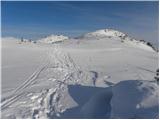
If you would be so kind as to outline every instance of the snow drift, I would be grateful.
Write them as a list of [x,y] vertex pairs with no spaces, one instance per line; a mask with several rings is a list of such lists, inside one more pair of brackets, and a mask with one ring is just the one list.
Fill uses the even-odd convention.
[[128,118],[133,119],[137,118],[142,119],[150,119],[157,118],[158,120],[159,110],[159,102],[158,97],[159,93],[159,89],[158,85],[154,82],[138,80],[130,80],[126,81],[123,81],[115,85],[112,90],[113,94],[113,96],[111,100],[111,108],[112,106],[111,114],[111,118],[121,118],[125,119]]

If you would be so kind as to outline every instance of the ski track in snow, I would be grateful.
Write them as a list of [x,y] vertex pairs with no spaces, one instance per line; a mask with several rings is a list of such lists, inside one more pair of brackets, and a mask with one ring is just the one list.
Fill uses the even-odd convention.
[[20,98],[23,96],[20,96],[25,94],[23,93],[19,93],[21,94],[15,95],[15,96],[10,98],[3,102],[2,103],[1,108],[2,110],[8,107],[15,102]]
[[37,80],[36,79],[41,72],[47,67],[45,66],[41,68],[36,70],[29,78],[29,79],[26,80],[22,85],[15,89],[14,93],[16,93],[22,90],[33,83],[35,81],[33,80]]
[[44,67],[41,68],[36,70],[23,84],[16,88],[15,89],[12,94],[11,96],[14,96],[8,99],[2,103],[1,108],[3,109],[7,107],[12,103],[17,100],[19,100],[17,99],[21,97],[21,94],[23,94],[23,90],[34,82],[38,76],[41,72],[42,71],[46,68]]
[[[47,51],[47,57],[44,59],[45,63],[37,68],[21,85],[16,88],[7,96],[3,98],[1,105],[2,112],[7,111],[6,117],[4,113],[4,118],[7,118],[7,115],[15,116],[15,118],[18,118],[16,113],[19,109],[20,113],[20,118],[35,118],[33,119],[40,118],[61,118],[61,116],[66,110],[71,108],[74,106],[67,106],[65,99],[69,97],[64,95],[69,95],[68,90],[68,86],[71,85],[84,85],[87,87],[89,86],[92,89],[101,89],[97,87],[99,83],[99,79],[109,86],[113,86],[116,85],[108,80],[111,76],[106,76],[101,78],[99,72],[93,70],[85,71],[81,70],[73,60],[69,54],[63,52],[56,46],[53,48],[49,48],[45,51]],[[103,91],[95,95],[91,96],[84,106],[82,106],[82,113],[88,117],[89,113],[93,118],[92,112],[94,112],[96,117],[98,111],[102,110],[103,114],[106,115],[106,108],[104,105],[107,99],[107,104],[105,104],[110,106],[107,110],[107,115],[108,113],[110,117],[111,108],[112,109],[110,105],[110,101],[112,97],[112,90],[108,91]],[[153,71],[143,68],[135,66],[132,66],[139,69],[141,71],[133,71],[136,79],[142,80],[146,77],[140,72],[145,71],[149,72],[154,73]],[[109,51],[118,51],[122,48],[114,48],[112,49],[105,49],[104,52]],[[28,113],[25,113],[25,109],[29,109],[29,114],[27,117],[23,117]],[[125,70],[121,71],[116,70],[117,73],[123,72]],[[24,115],[20,112],[23,111]],[[102,50],[98,52],[103,52]],[[70,102],[69,100],[66,102]],[[104,110],[101,109],[104,108]],[[86,93],[81,93],[84,94]]]
[[[58,118],[58,112],[64,111],[59,102],[61,94],[62,94],[64,93],[62,92],[67,90],[67,86],[69,83],[74,84],[77,82],[78,84],[79,74],[81,74],[81,70],[80,72],[77,67],[69,55],[65,55],[61,58],[62,57],[59,57],[62,53],[51,54],[56,58],[54,65],[53,67],[50,62],[49,63],[38,68],[29,78],[13,91],[11,95],[5,98],[1,105],[1,109],[4,110],[8,108],[13,104],[14,106],[14,103],[25,103],[29,101],[24,102],[26,101],[19,102],[20,99],[26,96],[30,98],[32,102],[33,101],[36,102],[37,105],[37,100],[39,100],[39,107],[33,105],[32,108],[32,118],[39,118],[46,116],[46,118],[52,118],[57,116]],[[39,76],[44,73],[45,73],[45,71],[49,70],[48,72],[49,74],[50,68],[54,68],[58,73],[62,66],[62,74],[65,69],[67,72],[64,76],[60,81],[58,80],[52,81],[54,82],[56,87],[54,88],[46,89],[42,89],[38,96],[34,95],[36,93],[28,93],[26,90],[27,88],[32,86],[38,79],[39,81],[38,76]],[[95,83],[98,76],[98,73],[97,73],[93,71],[92,72],[94,75],[94,81]],[[42,113],[46,113],[46,115],[41,115]],[[42,93],[45,93],[45,95],[40,94]],[[52,59],[53,58],[48,58],[51,59],[50,61],[52,61]],[[61,51],[57,50],[55,50],[59,52]],[[71,81],[74,79],[76,81]],[[58,109],[62,109],[59,111],[58,110]]]

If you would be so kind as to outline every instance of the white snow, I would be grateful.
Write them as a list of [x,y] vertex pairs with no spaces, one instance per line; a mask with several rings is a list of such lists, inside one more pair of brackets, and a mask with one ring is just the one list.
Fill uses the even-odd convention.
[[158,113],[159,105],[158,96],[159,94],[158,85],[154,82],[138,80],[129,80],[125,81],[122,81],[112,87],[107,89],[107,88],[102,91],[97,93],[92,97],[90,99],[86,104],[82,107],[81,112],[82,117],[87,118],[105,118],[128,119],[136,119],[134,118],[145,119],[158,118],[159,112]]
[[126,34],[116,30],[110,29],[100,29],[102,30],[97,30],[97,31],[85,34],[83,37],[87,39],[89,38],[92,39],[96,38],[99,39],[105,38],[114,39],[112,40],[116,39],[116,40],[118,39],[122,42],[129,44],[134,47],[136,47],[150,51],[154,51],[154,49],[150,46],[147,45],[147,42],[138,40],[132,38]]
[[115,85],[112,90],[113,94],[113,96],[111,100],[111,109],[112,107],[111,114],[111,118],[124,118],[122,119],[128,118],[133,119],[135,118],[144,119],[159,118],[157,117],[159,114],[158,110],[159,108],[159,102],[158,98],[159,92],[159,88],[157,84],[152,82],[146,81],[134,80],[136,81],[127,80],[129,81],[123,81]]
[[49,36],[48,36],[39,40],[39,42],[46,43],[52,43],[61,42],[68,39],[68,37],[67,36],[59,35],[51,35]]
[[108,37],[106,36],[111,37],[120,37],[121,36],[122,37],[127,36],[125,34],[116,30],[110,29],[100,29],[102,30],[98,30],[94,32],[88,33],[84,36],[87,37],[94,37],[92,36],[97,37]]
[[132,42],[130,39],[126,39],[125,41],[124,39],[124,43],[128,44],[136,48],[140,48],[144,50],[151,51],[156,51],[150,46],[149,46],[144,42],[138,41],[134,39],[132,39]]
[[[59,38],[53,35],[44,39],[40,42],[33,43],[31,42],[20,42],[20,39],[12,38],[2,38],[2,101],[1,105],[2,111],[2,118],[123,118],[158,118],[158,85],[153,81],[158,67],[158,53],[156,52],[144,42],[139,41],[126,37],[124,43],[122,41],[125,34],[113,30],[107,29],[94,32],[99,35],[74,39],[69,39],[62,36]],[[47,43],[56,43],[57,44],[44,44]],[[56,42],[58,41],[64,41],[62,42]]]

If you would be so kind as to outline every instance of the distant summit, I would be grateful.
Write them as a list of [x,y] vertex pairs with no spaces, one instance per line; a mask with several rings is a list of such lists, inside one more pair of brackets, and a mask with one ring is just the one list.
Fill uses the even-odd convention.
[[[97,30],[93,32],[87,33],[79,37],[74,38],[81,40],[78,42],[85,40],[100,40],[104,39],[109,40],[114,40],[118,41],[117,40],[121,42],[122,43],[127,44],[131,46],[136,47],[147,50],[152,51],[158,51],[151,43],[144,40],[138,40],[134,38],[129,36],[129,35],[124,33],[117,30],[111,29],[100,29],[102,30]],[[69,37],[62,35],[52,35],[54,34],[50,35],[46,37],[39,40],[39,42],[44,43],[54,44],[55,43],[60,43],[66,40],[69,40]],[[107,42],[106,43],[107,45]]]
[[39,42],[46,43],[54,43],[61,42],[65,40],[70,39],[66,36],[60,35],[52,35],[54,34],[50,35],[46,37],[39,40]]
[[117,39],[117,38],[123,42],[127,44],[129,44],[133,46],[139,47],[145,49],[151,50],[158,51],[151,43],[144,40],[139,40],[135,39],[124,33],[117,30],[111,29],[100,29],[102,30],[97,30],[93,32],[88,33],[80,37],[81,38],[93,39],[93,38],[101,40],[99,39],[110,39],[114,38],[112,39]]
[[100,30],[96,30],[98,31],[88,33],[83,36],[86,37],[94,37],[92,36],[97,37],[124,37],[127,35],[119,31],[111,29],[102,29]]

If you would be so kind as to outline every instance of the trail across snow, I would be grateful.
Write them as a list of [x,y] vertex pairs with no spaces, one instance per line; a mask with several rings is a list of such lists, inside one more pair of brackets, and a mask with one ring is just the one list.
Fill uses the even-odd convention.
[[[83,73],[82,73],[72,60],[70,56],[63,53],[56,47],[54,49],[50,49],[48,50],[48,54],[47,63],[38,68],[24,83],[13,90],[10,95],[4,98],[2,102],[1,107],[4,113],[4,117],[15,117],[19,116],[21,119],[21,117],[38,118],[44,117],[49,118],[59,117],[58,113],[59,113],[63,112],[66,108],[62,106],[63,105],[59,102],[64,98],[65,92],[67,92],[67,85],[72,84],[82,84],[82,78],[88,76]],[[23,107],[23,111],[24,110],[28,109],[28,116],[23,116],[23,114],[18,113]],[[95,72],[91,71],[92,72],[88,74],[94,74],[92,80],[93,78],[93,83],[95,86],[95,80],[97,76]],[[8,110],[13,110],[11,114],[8,114]],[[5,111],[7,112],[6,116],[5,115]],[[18,108],[15,106],[19,106]]]
[[[122,91],[121,90],[125,89],[127,90],[128,86],[124,84],[124,89],[123,87],[117,90],[117,86],[119,86],[119,84],[114,87],[102,88],[97,88],[96,84],[98,77],[98,73],[95,71],[83,71],[76,65],[72,59],[69,54],[63,53],[61,51],[56,45],[54,48],[48,50],[46,61],[46,63],[38,68],[24,83],[13,90],[9,95],[4,97],[1,105],[2,111],[2,118],[111,118],[109,117],[118,118],[125,118],[122,116],[117,116],[118,112],[116,111],[123,107],[117,108],[115,101],[120,100],[118,103],[121,104],[122,101],[118,98],[114,95]],[[79,96],[80,104],[76,99],[74,102],[74,97],[73,90],[70,91],[70,86],[76,86],[74,92]],[[124,115],[129,118],[140,117],[140,113],[135,114],[130,113],[126,113],[130,116]],[[143,81],[141,84],[143,83],[147,85],[149,84],[154,86],[153,93],[157,89],[156,83],[151,83]],[[158,109],[154,108],[155,114],[150,118],[156,118],[158,113]],[[83,94],[89,95],[88,99],[83,98]],[[68,110],[73,107],[77,109],[74,111]],[[153,96],[155,104],[157,99]],[[82,90],[86,88],[86,93]],[[136,96],[137,92],[136,91],[135,95],[131,96],[132,97]],[[123,92],[119,94],[125,94],[124,90]],[[91,93],[87,93],[88,89]],[[153,99],[148,97],[145,99]],[[84,100],[84,104],[80,102]],[[112,82],[111,86],[115,85]],[[124,110],[125,113],[129,110]],[[145,93],[150,92],[146,90]],[[146,89],[146,86],[142,87]],[[130,82],[129,80],[126,84]],[[136,104],[141,104],[140,102]],[[157,107],[157,104],[154,105]],[[145,118],[145,115],[142,117]],[[91,87],[87,87],[87,85]],[[134,86],[136,90],[136,86]],[[76,88],[80,88],[79,90]]]
[[158,63],[158,53],[151,47],[140,41],[135,41],[121,32],[110,30],[103,30],[87,34],[84,38],[62,40],[64,42],[57,42],[56,39],[61,40],[61,36],[52,36],[45,38],[45,42],[39,42],[35,43],[25,42],[22,43],[12,38],[6,38],[2,43],[2,95],[1,106],[2,118],[79,118],[154,118],[158,118],[158,108],[159,104],[158,99],[158,86],[154,79],[155,73]]

